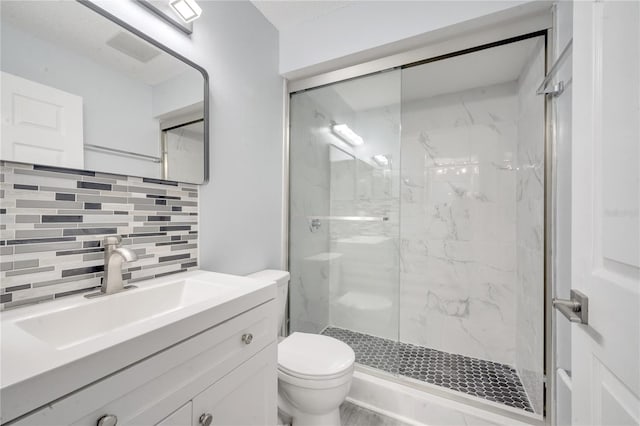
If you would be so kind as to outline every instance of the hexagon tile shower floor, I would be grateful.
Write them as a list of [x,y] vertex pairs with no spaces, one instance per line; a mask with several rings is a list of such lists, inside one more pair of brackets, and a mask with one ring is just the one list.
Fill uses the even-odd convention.
[[336,338],[348,344],[355,351],[357,363],[417,380],[433,384],[513,407],[533,412],[532,408],[516,370],[510,366],[456,354],[449,353],[415,345],[395,341],[339,328],[327,327],[322,334]]

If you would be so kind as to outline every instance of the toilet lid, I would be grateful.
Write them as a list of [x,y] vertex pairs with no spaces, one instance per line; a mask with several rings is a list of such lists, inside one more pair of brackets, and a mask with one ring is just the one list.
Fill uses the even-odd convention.
[[295,332],[278,344],[278,363],[281,370],[294,376],[332,376],[348,370],[353,364],[355,360],[354,351],[346,344],[334,338],[321,335]]

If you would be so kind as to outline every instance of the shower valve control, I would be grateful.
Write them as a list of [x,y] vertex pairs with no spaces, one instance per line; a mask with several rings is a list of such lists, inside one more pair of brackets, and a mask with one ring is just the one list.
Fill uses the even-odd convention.
[[570,299],[562,299],[554,298],[552,303],[554,308],[558,309],[569,321],[584,324],[588,324],[588,297],[579,291],[572,289],[570,293]]

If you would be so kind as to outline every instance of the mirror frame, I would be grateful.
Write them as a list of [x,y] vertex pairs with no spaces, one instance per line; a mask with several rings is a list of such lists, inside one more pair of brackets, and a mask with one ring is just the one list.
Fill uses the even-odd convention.
[[[197,70],[202,74],[204,82],[204,111],[203,115],[204,123],[204,139],[203,143],[204,147],[204,172],[203,181],[199,183],[185,182],[190,184],[199,185],[206,184],[210,178],[210,162],[209,158],[210,148],[209,144],[210,134],[209,128],[210,124],[209,110],[210,106],[209,97],[209,77],[207,72],[204,68],[171,49],[119,18],[110,13],[88,0],[76,0],[76,2],[88,8],[156,47]],[[131,177],[136,175],[127,175]],[[101,172],[99,169],[95,171]]]

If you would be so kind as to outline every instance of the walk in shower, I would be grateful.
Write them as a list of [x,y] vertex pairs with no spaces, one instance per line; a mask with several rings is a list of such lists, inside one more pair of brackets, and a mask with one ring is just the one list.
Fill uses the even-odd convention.
[[538,34],[344,81],[291,94],[289,160],[289,267],[291,274],[289,309],[289,331],[321,333],[343,340],[354,349],[359,366],[419,386],[438,386],[470,398],[538,414],[543,413],[544,342],[544,194],[545,100],[535,92],[545,73],[545,37]]

